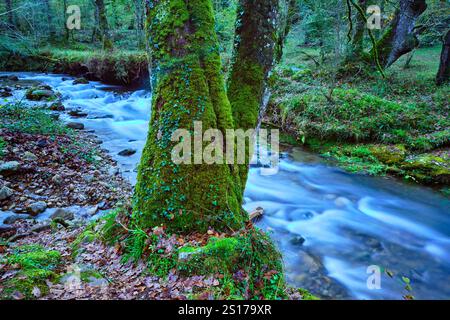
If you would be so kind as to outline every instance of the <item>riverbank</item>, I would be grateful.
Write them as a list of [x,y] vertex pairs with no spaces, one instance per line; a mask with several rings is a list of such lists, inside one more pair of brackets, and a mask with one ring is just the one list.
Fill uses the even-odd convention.
[[[310,48],[288,47],[285,59],[272,78],[273,94],[265,121],[269,125],[281,128],[287,135],[287,142],[304,145],[327,158],[334,160],[340,166],[348,171],[373,175],[394,175],[410,181],[436,186],[447,194],[450,176],[450,157],[449,150],[450,138],[449,105],[450,89],[448,85],[437,87],[434,80],[439,61],[439,47],[417,49],[411,62],[405,67],[404,58],[387,71],[387,78],[383,79],[375,74],[367,73],[362,77],[357,74],[343,78],[338,76],[337,69],[330,60],[321,61],[318,51]],[[298,63],[298,57],[304,57],[305,63]]]
[[7,71],[34,71],[38,72],[66,74],[77,77],[82,77],[92,81],[101,81],[107,84],[130,86],[143,86],[148,85],[149,77],[147,55],[144,51],[129,51],[118,49],[111,51],[92,50],[88,47],[81,49],[63,49],[51,47],[27,51],[13,52],[0,51],[0,70]]

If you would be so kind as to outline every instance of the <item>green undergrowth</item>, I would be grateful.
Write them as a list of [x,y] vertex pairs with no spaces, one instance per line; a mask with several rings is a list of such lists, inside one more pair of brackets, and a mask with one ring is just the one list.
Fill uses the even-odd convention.
[[[103,219],[102,227],[96,236],[103,241],[110,245],[121,245],[123,252],[123,261],[138,261],[143,258],[148,264],[148,273],[165,279],[172,271],[184,277],[197,276],[211,276],[218,279],[218,285],[205,289],[217,299],[282,299],[287,297],[286,288],[280,254],[275,247],[268,235],[261,231],[252,227],[241,231],[233,235],[217,234],[209,236],[205,240],[205,235],[195,235],[185,236],[177,234],[166,233],[164,226],[154,228],[146,231],[130,224],[130,219],[125,209],[117,209]],[[192,298],[194,299],[205,293],[204,289],[200,292],[194,292]],[[92,234],[89,231],[79,238],[91,238]]]
[[326,157],[337,161],[338,165],[351,172],[361,172],[373,175],[395,174],[411,181],[444,185],[448,183],[449,169],[448,150],[450,143],[450,121],[448,116],[450,91],[449,85],[437,86],[434,80],[438,66],[440,47],[417,49],[408,67],[404,67],[406,56],[386,71],[387,78],[383,79],[376,73],[360,74],[337,80],[332,61],[323,60],[315,49],[288,46],[283,62],[276,70],[271,80],[271,85],[274,92],[268,108],[267,121],[281,128],[287,138],[281,138],[284,142],[296,145],[303,144]]
[[4,283],[4,287],[1,293],[3,299],[7,299],[12,297],[17,292],[21,293],[26,299],[32,299],[39,295],[43,295],[48,291],[48,287],[46,281],[57,281],[58,277],[57,270],[61,263],[61,255],[58,251],[52,250],[48,250],[39,245],[24,245],[16,248],[10,253],[1,258],[1,263],[6,264],[6,267],[16,272],[12,278],[8,278]]
[[13,131],[31,134],[54,135],[62,135],[67,134],[72,131],[66,127],[63,123],[57,119],[48,111],[41,107],[32,107],[24,105],[23,103],[18,102],[16,103],[8,103],[0,106],[0,128],[4,128]]
[[1,137],[0,138],[0,159],[2,159],[5,154],[5,149],[7,145],[6,141]]

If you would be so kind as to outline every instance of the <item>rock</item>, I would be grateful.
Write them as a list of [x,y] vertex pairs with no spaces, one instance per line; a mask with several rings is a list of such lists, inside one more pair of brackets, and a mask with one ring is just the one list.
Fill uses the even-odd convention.
[[129,156],[133,155],[138,151],[134,149],[125,149],[121,151],[118,154],[121,156]]
[[2,87],[4,88],[0,88],[0,97],[9,97],[13,95],[10,88],[6,87]]
[[78,78],[73,81],[73,85],[82,84],[89,84],[89,81],[86,79],[82,77],[80,78]]
[[95,177],[92,175],[86,174],[88,175],[84,175],[83,178],[83,180],[88,183],[90,183],[94,181]]
[[95,215],[98,211],[99,210],[99,206],[97,205],[93,207],[88,209],[87,211],[87,215],[91,216]]
[[83,112],[80,110],[73,110],[69,111],[69,113],[70,116],[78,118],[87,117],[88,114],[84,112]]
[[65,111],[65,106],[59,101],[57,102],[56,102],[50,105],[49,109],[53,111]]
[[27,161],[34,161],[38,160],[38,157],[34,154],[30,152],[26,151],[23,155],[23,157],[22,158]]
[[401,168],[410,171],[410,174],[414,176],[417,179],[426,182],[435,182],[447,185],[450,183],[450,156],[446,150],[431,153],[427,153],[411,157],[406,161],[403,164]]
[[387,164],[396,164],[400,163],[404,161],[406,157],[406,150],[404,146],[400,145],[390,146],[392,145],[372,145],[369,149],[372,154],[380,161]]
[[20,79],[18,77],[14,75],[9,75],[11,76],[7,76],[7,80],[13,81],[17,81]]
[[339,197],[334,201],[336,206],[339,207],[345,207],[350,205],[351,203],[352,202],[348,199],[344,197]]
[[30,219],[32,219],[33,218],[29,215],[25,214],[17,214],[10,216],[4,220],[3,224],[9,225],[13,224],[18,221]]
[[13,175],[19,172],[21,168],[20,163],[16,161],[11,161],[7,162],[4,162],[0,163],[0,175],[6,176]]
[[68,210],[69,209],[60,208],[58,209],[49,217],[53,220],[58,219],[69,220],[73,220],[74,218],[74,213]]
[[58,175],[53,176],[51,180],[53,183],[57,185],[61,185],[62,184],[64,180],[63,179],[60,175],[56,174]]
[[68,124],[67,122],[67,127],[75,130],[83,130],[84,128],[84,124],[75,122],[69,122]]
[[27,210],[31,215],[35,216],[43,212],[47,209],[47,205],[45,202],[41,201],[33,203],[27,208]]
[[11,226],[4,225],[0,225],[0,237],[6,237],[11,235],[15,233],[17,229]]
[[56,99],[58,97],[57,96],[53,90],[52,90],[48,87],[41,86],[37,88],[30,88],[26,93],[26,98],[29,100],[36,101]]
[[48,141],[45,139],[41,139],[39,140],[38,140],[36,144],[38,147],[43,148],[47,146],[48,145]]
[[5,186],[3,186],[0,190],[0,201],[1,201],[5,200],[9,198],[13,195],[13,190]]
[[305,238],[304,238],[301,236],[294,236],[294,237],[290,239],[290,243],[293,245],[297,245],[301,246],[305,242]]

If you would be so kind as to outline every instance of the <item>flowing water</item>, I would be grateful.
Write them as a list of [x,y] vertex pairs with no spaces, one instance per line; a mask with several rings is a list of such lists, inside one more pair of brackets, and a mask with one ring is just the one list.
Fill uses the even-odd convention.
[[[283,254],[288,281],[294,285],[305,288],[324,298],[379,299],[402,299],[403,295],[410,294],[419,299],[450,299],[450,201],[436,192],[425,187],[408,185],[391,178],[376,178],[346,173],[301,148],[287,148],[283,154],[278,174],[270,176],[262,175],[257,167],[251,169],[245,196],[245,208],[250,211],[258,207],[264,208],[265,215],[258,224],[262,228],[270,232]],[[103,142],[102,146],[118,161],[124,176],[134,185],[136,177],[136,168],[145,142],[150,112],[150,94],[146,89],[129,92],[119,87],[113,87],[94,82],[84,85],[72,85],[72,79],[66,80],[60,75],[50,75],[27,73],[16,73],[20,78],[37,80],[47,83],[62,94],[66,108],[83,109],[89,116],[83,119],[72,119],[67,115],[62,116],[62,120],[83,122],[88,130],[93,130]],[[366,281],[374,279],[370,266],[377,266],[381,269],[380,288],[370,289]],[[126,147],[136,149],[137,153],[129,157],[122,157],[117,154]],[[411,293],[406,288],[406,284],[402,277],[410,279]],[[14,99],[20,99],[24,92],[16,92]]]

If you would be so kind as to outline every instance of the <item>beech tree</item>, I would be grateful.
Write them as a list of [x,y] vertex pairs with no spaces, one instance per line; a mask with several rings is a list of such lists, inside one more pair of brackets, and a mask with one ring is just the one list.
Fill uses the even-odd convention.
[[[403,55],[408,53],[418,46],[418,41],[417,36],[414,31],[417,19],[426,10],[427,5],[425,0],[399,0],[399,7],[396,11],[394,17],[387,27],[381,39],[377,42],[378,58],[380,63],[383,68],[388,68]],[[372,56],[374,53],[372,49]]]
[[[198,138],[209,128],[219,129],[225,137],[225,130],[235,128],[255,128],[266,89],[267,77],[273,65],[276,36],[274,30],[278,12],[278,0],[257,1],[240,0],[237,12],[234,62],[230,77],[228,95],[221,71],[221,62],[219,54],[219,44],[215,33],[212,0],[166,0],[161,1],[150,1],[147,5],[148,32],[152,91],[152,113],[147,141],[140,164],[133,203],[133,218],[141,227],[152,227],[163,224],[170,230],[179,232],[204,231],[210,226],[222,231],[231,232],[241,229],[248,220],[248,216],[241,207],[248,167],[224,164],[208,164],[176,165],[171,159],[171,151],[177,143],[172,141],[172,134],[178,129],[186,129]],[[194,132],[194,121],[202,121],[203,132]]]

